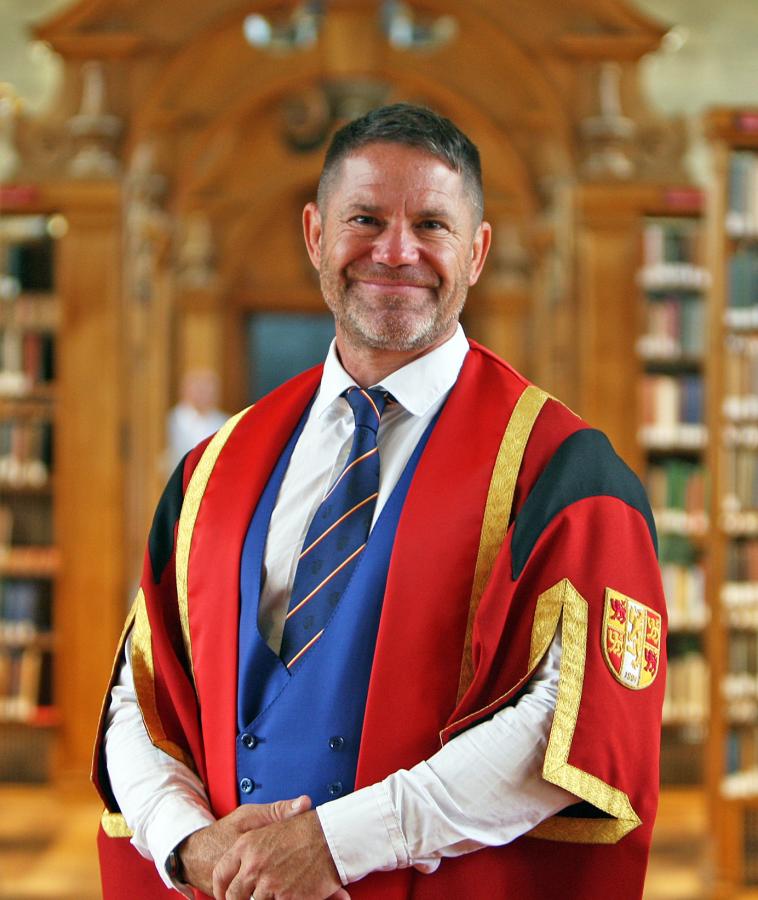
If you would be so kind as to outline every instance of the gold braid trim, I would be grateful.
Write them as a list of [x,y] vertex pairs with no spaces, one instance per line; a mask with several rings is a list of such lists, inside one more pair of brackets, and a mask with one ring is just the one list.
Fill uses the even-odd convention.
[[549,395],[531,384],[521,394],[508,421],[495,462],[486,501],[468,616],[457,698],[459,703],[473,679],[473,660],[472,647],[474,622],[480,601],[508,528],[516,483],[527,442],[537,417]]
[[[99,718],[98,734],[104,731],[104,725],[107,708],[110,703],[111,691],[116,679],[117,673],[120,669],[125,642],[134,621],[138,600],[137,596],[131,606],[121,633],[112,665],[109,686],[102,701]],[[96,757],[93,763],[93,771],[97,770],[98,761]]]
[[129,838],[133,836],[133,832],[128,826],[125,819],[121,813],[115,813],[104,810],[101,817],[101,823],[103,830],[108,837],[113,838]]
[[248,407],[229,419],[214,436],[206,448],[192,475],[183,501],[178,530],[176,554],[176,573],[178,606],[185,650],[194,683],[194,671],[189,622],[188,573],[191,542],[198,513],[207,485],[218,458],[231,433],[241,419],[251,407]]
[[[104,697],[101,708],[99,732],[103,730],[107,706],[110,702],[111,688],[115,681],[117,669],[121,666],[122,656],[126,639],[133,624],[137,607],[138,598],[135,599],[128,614],[120,636],[112,667],[109,688]],[[104,832],[109,837],[131,837],[133,833],[128,827],[122,814],[106,809],[102,811],[101,821]],[[97,771],[98,765],[97,757],[93,763],[93,771]]]
[[182,748],[167,738],[158,712],[155,691],[155,678],[151,631],[143,590],[139,589],[135,603],[135,614],[132,635],[131,659],[136,693],[144,722],[152,743],[167,754],[188,766],[191,770],[196,771],[194,761]]
[[568,764],[568,758],[576,725],[582,695],[587,643],[588,603],[565,578],[539,596],[536,607],[530,650],[529,671],[533,670],[546,651],[561,620],[562,648],[556,706],[542,773],[545,780],[563,788],[612,817],[601,819],[576,818],[557,815],[541,823],[530,832],[528,836],[558,841],[585,843],[615,843],[641,823],[626,793],[591,774]]
[[[153,744],[166,753],[196,771],[194,761],[181,747],[167,739],[158,713],[155,694],[154,667],[151,632],[144,594],[140,587],[128,616],[122,632],[112,670],[111,685],[115,677],[116,668],[120,663],[127,634],[132,630],[132,664],[135,688],[146,729]],[[209,443],[193,473],[183,502],[178,529],[176,558],[178,604],[184,645],[194,681],[189,626],[187,581],[190,544],[200,503],[215,463],[232,430],[247,409],[227,421]],[[133,835],[122,814],[105,809],[101,817],[101,823],[106,836],[116,838],[127,838]],[[101,723],[104,719],[105,707],[110,695],[108,691],[101,712]]]

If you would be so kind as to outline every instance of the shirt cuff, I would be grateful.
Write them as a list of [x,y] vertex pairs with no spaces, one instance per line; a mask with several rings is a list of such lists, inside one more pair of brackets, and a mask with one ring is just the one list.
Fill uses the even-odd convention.
[[151,821],[145,830],[145,836],[149,851],[155,862],[158,873],[166,887],[175,889],[191,900],[194,895],[188,886],[171,879],[168,873],[168,858],[171,852],[188,836],[198,830],[214,823],[216,819],[201,803],[196,804],[189,800],[187,795],[171,792],[157,806]]
[[[404,837],[394,810],[388,790],[383,783],[377,783],[320,806],[316,810],[338,873],[344,885],[354,882],[375,871],[388,871],[409,866],[410,861]],[[360,835],[360,840],[356,840],[356,835]]]

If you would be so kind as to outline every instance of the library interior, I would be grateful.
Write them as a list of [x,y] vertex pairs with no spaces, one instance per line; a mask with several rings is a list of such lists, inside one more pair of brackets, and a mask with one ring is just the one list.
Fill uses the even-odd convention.
[[668,620],[667,673],[661,725],[660,800],[645,891],[646,900],[758,899],[758,55],[758,4],[753,0],[207,0],[196,5],[173,0],[11,0],[0,5],[0,900],[91,900],[101,896],[95,840],[103,806],[89,780],[96,728],[118,641],[135,592],[155,506],[178,459],[235,413],[324,357],[335,330],[302,241],[301,209],[314,196],[325,148],[337,127],[384,104],[406,101],[429,107],[456,122],[480,147],[493,244],[481,280],[471,289],[461,320],[467,336],[484,344],[607,436],[647,490],[655,521]]

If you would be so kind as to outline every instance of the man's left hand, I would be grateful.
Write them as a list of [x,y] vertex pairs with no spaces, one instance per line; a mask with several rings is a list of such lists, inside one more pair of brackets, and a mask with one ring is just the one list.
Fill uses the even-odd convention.
[[279,822],[244,833],[220,859],[213,872],[213,888],[215,900],[248,900],[254,894],[257,900],[349,900],[349,894],[343,889],[316,812],[309,811],[287,821]]

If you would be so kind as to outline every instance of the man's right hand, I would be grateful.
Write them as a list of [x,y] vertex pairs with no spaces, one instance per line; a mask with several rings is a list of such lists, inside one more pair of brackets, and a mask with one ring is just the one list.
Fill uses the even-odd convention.
[[222,819],[191,834],[178,845],[177,851],[181,864],[184,881],[209,896],[213,896],[213,869],[220,858],[243,833],[291,818],[310,809],[311,804],[310,797],[302,796],[293,800],[284,800],[269,804],[243,804]]

